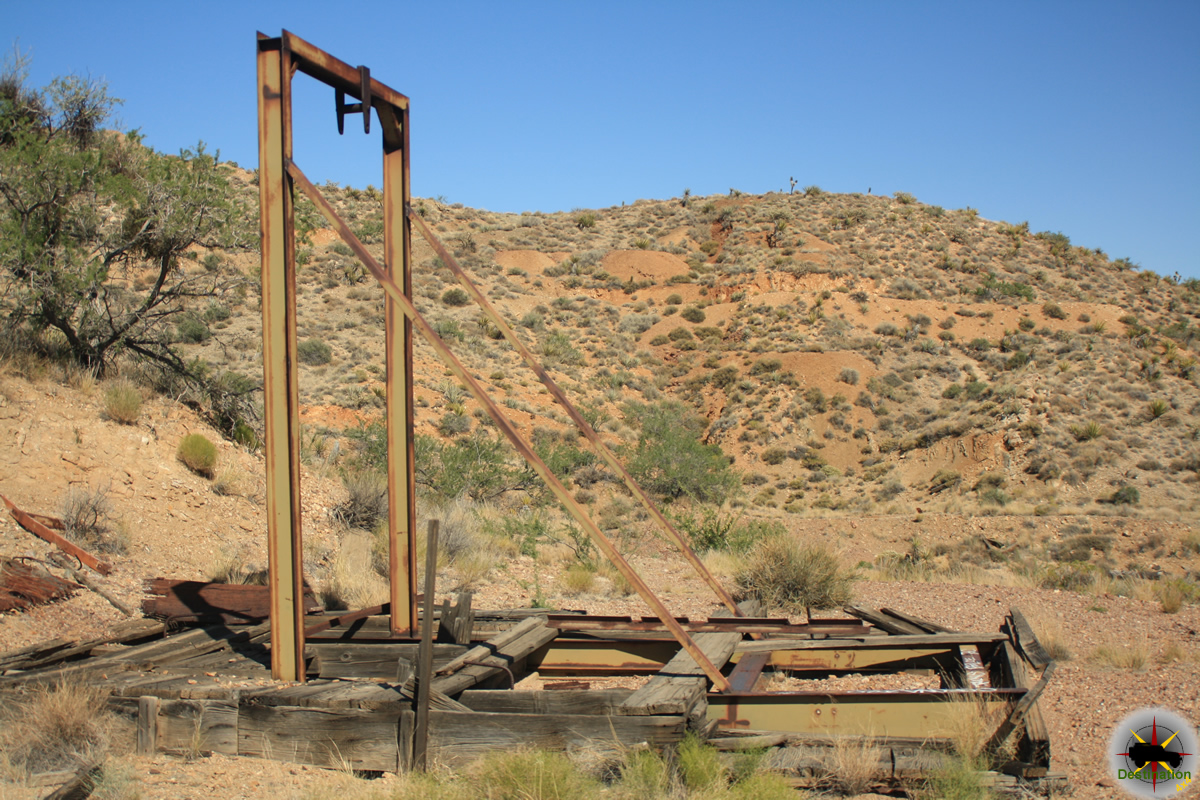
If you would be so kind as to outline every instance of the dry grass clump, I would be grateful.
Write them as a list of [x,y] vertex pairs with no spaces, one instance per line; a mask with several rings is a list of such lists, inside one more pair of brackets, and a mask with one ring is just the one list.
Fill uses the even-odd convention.
[[1145,667],[1149,659],[1148,645],[1145,643],[1129,645],[1100,645],[1093,649],[1088,659],[1101,665],[1119,669],[1140,670]]
[[856,795],[866,792],[875,780],[876,774],[879,772],[883,753],[882,749],[873,743],[871,735],[860,737],[842,736],[837,740],[833,749],[833,774],[828,777],[835,788],[845,795]]
[[386,475],[372,470],[355,470],[347,472],[343,475],[343,484],[347,493],[346,499],[334,507],[329,513],[333,519],[349,528],[372,530],[388,516],[388,491]]
[[111,506],[107,499],[108,490],[106,485],[94,490],[80,486],[72,486],[60,504],[60,515],[64,524],[64,535],[88,551],[122,554],[128,551],[129,539],[128,533],[120,523],[113,518]]
[[177,451],[177,458],[194,472],[205,477],[211,477],[217,461],[217,450],[215,445],[206,437],[201,434],[189,434],[182,439]]
[[566,596],[577,596],[591,592],[595,585],[596,571],[583,564],[576,564],[567,568],[560,578],[560,589]]
[[353,530],[346,533],[334,558],[319,593],[320,599],[326,609],[362,608],[386,602],[389,594],[387,584],[373,567],[377,557],[372,537],[362,532]]
[[139,388],[130,381],[122,379],[112,383],[105,392],[104,399],[104,413],[108,418],[121,424],[131,425],[137,422],[140,415],[143,400]]
[[838,558],[824,545],[803,545],[787,535],[774,535],[761,540],[746,557],[744,565],[735,577],[739,594],[745,597],[755,597],[771,607],[797,613],[813,608],[821,609],[838,607],[849,601],[852,595],[852,575],[843,570]]
[[242,469],[236,466],[229,466],[217,473],[212,483],[213,492],[222,496],[240,496],[244,494],[244,486],[246,474]]
[[1038,639],[1049,656],[1056,661],[1064,661],[1072,659],[1072,654],[1067,644],[1068,638],[1064,632],[1061,621],[1047,613],[1039,611],[1032,611],[1026,616]]
[[52,687],[40,687],[27,697],[0,705],[0,722],[5,734],[0,739],[0,763],[9,781],[23,781],[36,774],[77,769],[84,765],[103,761],[111,749],[115,717],[104,709],[107,693],[95,687],[69,683],[61,683]]
[[247,562],[244,553],[240,553],[224,554],[207,573],[209,580],[216,583],[250,585],[268,585],[268,570]]

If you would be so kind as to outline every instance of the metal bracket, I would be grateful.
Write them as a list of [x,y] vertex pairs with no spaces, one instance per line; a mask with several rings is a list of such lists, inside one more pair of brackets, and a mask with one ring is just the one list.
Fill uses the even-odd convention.
[[340,135],[344,134],[344,119],[347,114],[363,113],[364,133],[370,134],[371,100],[371,84],[370,71],[368,67],[361,65],[357,67],[359,75],[361,103],[345,104],[345,93],[340,89],[335,89],[335,108],[337,116],[338,131]]

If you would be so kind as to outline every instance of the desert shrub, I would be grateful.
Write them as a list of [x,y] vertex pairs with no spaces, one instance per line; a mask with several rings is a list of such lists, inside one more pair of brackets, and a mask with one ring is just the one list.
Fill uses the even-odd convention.
[[214,443],[201,434],[189,434],[182,439],[178,447],[177,454],[178,459],[194,472],[206,477],[211,477],[217,461],[217,450]]
[[680,403],[673,401],[663,401],[653,405],[632,405],[627,408],[627,416],[640,426],[637,443],[625,448],[628,470],[645,489],[667,499],[689,497],[701,502],[720,503],[736,491],[740,483],[740,476],[731,468],[729,459],[718,446],[701,443],[700,437],[707,423]]
[[1111,503],[1119,505],[1135,505],[1140,503],[1140,494],[1137,488],[1133,486],[1126,485],[1121,487],[1114,492],[1110,499]]
[[706,317],[704,311],[694,306],[688,306],[680,312],[680,317],[689,322],[697,324],[705,321]]
[[943,391],[942,396],[947,399],[954,399],[963,393],[963,386],[959,384],[951,384]]
[[859,380],[859,374],[856,370],[849,368],[843,368],[839,374],[838,380],[852,386],[858,384]]
[[754,362],[750,368],[749,375],[759,375],[766,374],[778,371],[782,368],[782,363],[780,359],[774,358],[763,358]]
[[739,372],[737,368],[733,366],[723,366],[714,371],[710,378],[710,383],[717,388],[726,388],[735,382],[739,376]]
[[888,322],[882,322],[873,330],[877,335],[884,336],[895,336],[899,333],[899,329],[895,324]]
[[124,553],[128,548],[128,536],[113,518],[107,487],[103,486],[93,490],[83,486],[72,486],[62,500],[59,509],[66,538],[75,542],[87,550],[108,553]]
[[845,604],[852,596],[851,583],[853,576],[843,570],[835,555],[824,545],[803,545],[787,535],[774,535],[761,540],[748,554],[744,566],[735,577],[739,593],[744,596],[756,597],[771,607],[797,613],[812,608],[833,608]]
[[682,512],[672,514],[671,518],[677,529],[687,537],[692,548],[700,554],[712,551],[729,552],[738,554],[747,552],[758,542],[767,537],[781,535],[785,532],[780,522],[748,519],[736,514],[723,513],[718,509],[711,507],[701,507],[698,514]]
[[632,314],[628,315],[622,319],[619,325],[619,330],[629,333],[640,334],[650,329],[659,319],[659,315],[648,313],[646,314]]
[[46,772],[69,771],[103,760],[110,749],[115,732],[115,718],[106,709],[105,699],[107,692],[101,688],[71,683],[60,683],[53,686],[37,687],[29,695],[19,698],[13,697],[0,704],[0,723],[6,734],[0,738],[0,762],[22,777]]
[[666,298],[665,303],[668,305],[681,305],[683,301],[682,296],[676,293],[673,293]]
[[316,339],[309,339],[297,344],[297,357],[300,362],[309,365],[317,366],[330,363],[332,359],[332,350],[329,344],[322,340]]
[[1152,419],[1158,419],[1167,413],[1171,408],[1168,402],[1160,398],[1150,402],[1147,408],[1147,414]]
[[1085,424],[1076,424],[1070,426],[1069,431],[1076,440],[1081,441],[1089,441],[1100,438],[1105,432],[1099,423],[1092,421]]
[[471,425],[471,418],[464,413],[459,413],[455,411],[448,411],[441,419],[438,424],[438,428],[439,432],[446,436],[455,436],[469,432]]
[[386,476],[381,473],[370,470],[351,470],[341,476],[348,496],[330,511],[330,516],[347,527],[371,530],[382,520],[386,518],[388,508],[387,483]]
[[706,747],[700,738],[692,732],[688,733],[678,747],[676,752],[677,766],[683,783],[689,792],[698,794],[715,792],[724,787],[727,781],[727,772],[718,752],[713,748]]
[[466,291],[457,287],[453,287],[442,294],[441,299],[442,303],[448,306],[455,307],[461,307],[467,305],[470,301],[470,297]]
[[770,447],[763,451],[761,457],[764,462],[770,465],[777,465],[783,462],[787,456],[787,451],[780,447]]
[[597,220],[595,214],[591,213],[585,213],[580,215],[576,219],[576,225],[581,230],[588,228],[594,228]]
[[1064,320],[1067,318],[1067,314],[1062,308],[1052,301],[1048,301],[1042,305],[1042,311],[1045,316],[1053,319]]
[[[428,435],[418,435],[414,442],[417,484],[429,489],[437,501],[446,501],[462,495],[479,502],[497,499],[509,491],[526,490],[543,484],[523,461],[518,467],[511,464],[508,457],[512,450],[507,444],[480,428],[470,435],[458,437],[448,444]],[[365,451],[373,454],[371,462],[382,466],[386,455],[384,427],[380,422],[368,427],[364,443]]]
[[668,333],[667,337],[669,341],[678,343],[681,342],[689,342],[694,340],[694,336],[689,329],[681,327],[677,327]]
[[176,331],[178,340],[185,343],[196,344],[202,343],[211,337],[211,331],[201,318],[189,314],[183,317],[176,326]]
[[1022,331],[1027,332],[1031,331],[1036,327],[1036,323],[1029,317],[1022,317],[1018,322],[1018,328]]
[[142,396],[140,390],[131,382],[123,380],[112,383],[104,394],[104,413],[110,419],[122,424],[132,425],[139,419],[142,402]]

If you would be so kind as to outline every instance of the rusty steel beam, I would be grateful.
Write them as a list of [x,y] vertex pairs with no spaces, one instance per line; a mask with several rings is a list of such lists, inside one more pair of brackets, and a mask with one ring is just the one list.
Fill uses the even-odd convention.
[[11,514],[21,527],[77,559],[83,564],[102,575],[109,575],[114,568],[53,531],[42,520],[58,521],[52,518],[31,514],[20,509],[6,497],[0,495],[0,498],[8,508]]
[[[389,297],[385,305],[386,396],[389,568],[391,615],[390,625],[393,635],[414,636],[417,628],[416,596],[416,505],[414,427],[414,388],[412,324]],[[387,273],[411,302],[412,296],[411,229],[405,212],[410,196],[408,109],[395,108],[400,134],[396,147],[385,143],[383,161],[385,260]]]
[[700,649],[636,571],[619,552],[611,541],[573,498],[562,483],[523,439],[503,412],[469,371],[463,366],[420,313],[413,303],[367,250],[328,202],[294,162],[288,162],[287,169],[295,184],[313,201],[345,243],[351,248],[417,330],[431,345],[443,362],[481,405],[518,452],[542,478],[555,496],[650,607],[681,646],[693,659],[719,692],[728,690],[729,684],[724,675]]
[[291,96],[292,61],[288,39],[276,40],[263,38],[258,41],[257,66],[258,80],[259,168],[263,334],[266,485],[270,603],[272,676],[279,680],[304,681],[304,658],[298,390],[296,368],[296,309],[294,224],[291,186],[285,167],[292,153]]
[[730,594],[710,572],[688,544],[686,540],[658,509],[651,499],[629,473],[621,462],[578,411],[543,366],[516,335],[512,329],[461,267],[420,216],[410,209],[409,217],[422,235],[464,287],[468,293],[536,375],[554,399],[565,411],[602,460],[614,471],[659,527],[678,548],[691,566],[735,617],[744,615]]

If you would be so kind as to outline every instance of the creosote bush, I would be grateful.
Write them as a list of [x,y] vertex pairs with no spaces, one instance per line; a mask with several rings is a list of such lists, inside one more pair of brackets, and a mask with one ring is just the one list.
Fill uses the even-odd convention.
[[189,434],[182,439],[177,451],[177,456],[189,469],[205,477],[211,477],[217,461],[217,450],[213,442],[201,434]]
[[740,595],[747,597],[756,597],[771,607],[793,612],[838,607],[848,602],[852,595],[852,575],[843,570],[836,556],[823,545],[803,545],[787,535],[774,535],[761,540],[750,552],[743,567],[736,576],[736,582]]
[[300,362],[308,365],[317,366],[330,363],[332,359],[332,350],[329,344],[319,339],[309,339],[297,345],[297,357]]

